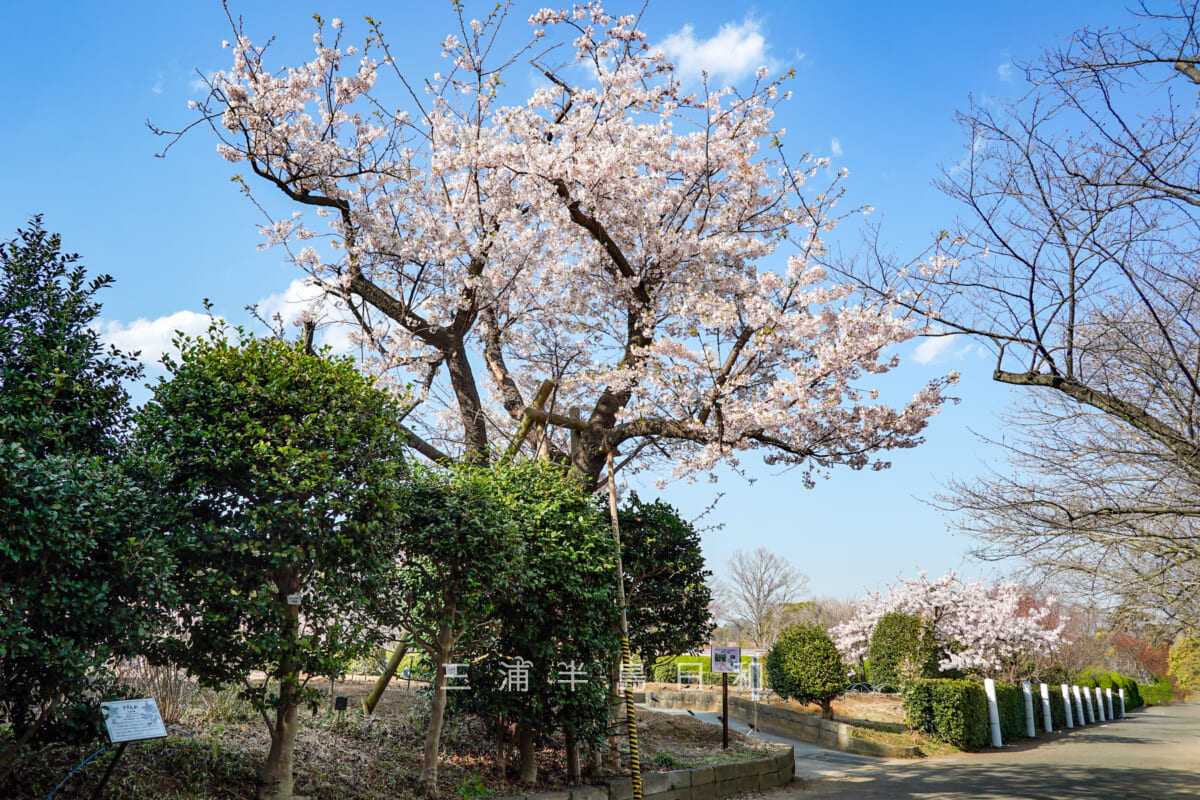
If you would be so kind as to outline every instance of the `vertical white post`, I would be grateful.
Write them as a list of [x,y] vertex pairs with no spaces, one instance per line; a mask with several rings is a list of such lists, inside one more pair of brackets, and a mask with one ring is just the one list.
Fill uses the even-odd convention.
[[1125,718],[1126,714],[1125,691],[1122,687],[1119,691],[1120,709],[1120,714],[1121,718]]
[[1081,687],[1086,715],[1087,721],[1090,724],[1096,723],[1097,719],[1093,705],[1091,691],[1089,687]]
[[1042,702],[1043,714],[1045,733],[1053,733],[1052,715],[1050,699],[1049,688],[1046,683],[1041,683],[1039,688]]
[[1113,691],[1111,687],[1105,689],[1105,699],[1108,718],[1111,720],[1115,719],[1113,699]]
[[985,693],[987,698],[992,744],[993,748],[1002,748],[1002,743],[1001,728],[998,709],[997,697],[995,687],[995,681],[989,678],[984,680]]
[[1063,698],[1066,715],[1066,724],[1069,729],[1073,729],[1074,725],[1074,711],[1072,703],[1070,687],[1064,683],[1060,685]]
[[1085,710],[1082,698],[1081,688],[1077,685],[1072,685],[1072,689],[1075,702],[1077,722],[1081,727],[1086,724],[1086,717]]
[[1026,733],[1029,738],[1035,738],[1037,734],[1034,716],[1033,694],[1031,682],[1027,681],[1023,681],[1021,686],[1024,702],[1025,711]]
[[1101,723],[1107,721],[1103,699],[1101,687],[1093,687],[1098,718]]

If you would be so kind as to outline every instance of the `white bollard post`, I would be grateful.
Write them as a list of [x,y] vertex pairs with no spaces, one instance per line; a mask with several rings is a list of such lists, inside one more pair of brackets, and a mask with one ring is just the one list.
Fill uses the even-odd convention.
[[1022,692],[1024,700],[1025,711],[1026,733],[1029,738],[1036,738],[1037,733],[1034,714],[1032,684],[1028,681],[1022,681]]
[[1081,727],[1088,723],[1088,710],[1084,700],[1086,696],[1078,685],[1073,685],[1072,688],[1076,704],[1077,718],[1078,722]]
[[1066,724],[1068,729],[1073,729],[1074,725],[1074,711],[1071,698],[1070,686],[1062,683],[1060,686],[1063,697],[1064,705],[1066,713]]
[[1112,688],[1108,687],[1105,691],[1105,700],[1108,717],[1111,721],[1116,718],[1114,715],[1113,692]]
[[1101,687],[1094,687],[1094,692],[1097,715],[1100,722],[1107,722],[1105,712]]
[[1003,747],[1001,732],[995,683],[993,679],[988,678],[984,680],[985,693],[987,698],[991,733],[992,745],[995,749]]
[[1083,694],[1086,716],[1090,725],[1098,722],[1098,718],[1094,704],[1091,689],[1088,687],[1080,687]]
[[1040,693],[1042,704],[1045,733],[1053,733],[1052,715],[1050,699],[1049,688],[1046,683],[1040,683]]
[[1120,690],[1119,688],[1120,712],[1120,718],[1126,718],[1125,691],[1122,687]]

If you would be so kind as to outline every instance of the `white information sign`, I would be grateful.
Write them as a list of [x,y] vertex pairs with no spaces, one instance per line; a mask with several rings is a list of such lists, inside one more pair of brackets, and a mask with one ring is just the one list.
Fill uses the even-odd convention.
[[293,593],[286,596],[286,604],[290,606],[299,606],[301,603],[302,595],[299,593]]
[[166,737],[167,733],[155,700],[151,698],[104,702],[100,704],[101,711],[111,742],[115,743]]
[[710,650],[711,672],[720,673],[738,674],[740,670],[741,656],[740,647],[732,646],[723,646],[711,645]]

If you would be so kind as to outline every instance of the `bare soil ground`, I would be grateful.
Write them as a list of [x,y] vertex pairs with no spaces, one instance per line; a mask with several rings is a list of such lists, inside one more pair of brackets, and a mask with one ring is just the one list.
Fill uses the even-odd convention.
[[[348,698],[349,711],[334,713],[330,697],[314,715],[304,711],[295,754],[297,792],[312,800],[391,800],[414,797],[415,782],[420,770],[425,718],[418,684],[398,679],[388,689],[372,717],[364,718],[356,711],[375,680],[366,676],[337,682],[334,693]],[[246,800],[255,796],[255,772],[270,744],[262,719],[230,693],[193,695],[177,720],[168,720],[169,738],[133,743],[127,749],[103,795],[108,800]],[[472,800],[566,787],[565,751],[549,742],[537,754],[540,780],[536,786],[519,785],[514,774],[497,775],[489,732],[481,722],[469,717],[449,720],[443,733],[438,786],[440,796]],[[742,735],[730,732],[730,750],[722,752],[720,728],[695,719],[639,709],[637,714],[642,770],[667,770],[755,757],[758,753]],[[87,747],[58,747],[43,752],[25,763],[14,781],[0,788],[4,800],[44,800],[77,765],[102,746],[97,744]],[[99,753],[57,790],[56,800],[90,797],[114,753],[111,747]],[[622,757],[619,769],[628,774],[628,760]]]

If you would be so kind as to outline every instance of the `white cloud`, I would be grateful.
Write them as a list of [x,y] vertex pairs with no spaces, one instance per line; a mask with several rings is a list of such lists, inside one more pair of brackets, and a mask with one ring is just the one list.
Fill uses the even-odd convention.
[[118,321],[100,322],[99,329],[102,340],[107,344],[111,344],[126,353],[141,351],[138,360],[151,367],[157,366],[163,354],[175,351],[172,342],[178,331],[194,336],[204,333],[209,327],[210,319],[207,314],[184,310],[151,320],[140,318],[126,325]]
[[164,72],[158,72],[156,78],[155,84],[152,86],[151,91],[156,94],[162,94],[164,90],[163,88],[164,80]]
[[831,153],[833,157],[841,157],[844,152],[838,137],[833,137],[831,140]]
[[[959,343],[955,335],[925,337],[914,351],[913,359],[921,364],[929,364],[941,359],[948,354]],[[957,358],[966,352],[960,348],[951,354]]]
[[204,74],[200,74],[188,81],[188,86],[193,94],[207,94],[211,83],[216,74],[215,70]]
[[761,31],[761,22],[749,16],[740,24],[725,23],[712,38],[697,40],[693,25],[687,25],[669,36],[657,46],[675,63],[681,79],[699,79],[702,72],[707,72],[710,77],[721,83],[731,83],[751,77],[760,66],[774,67],[774,60],[767,55],[768,46]]
[[997,74],[1000,80],[1006,82],[1011,82],[1013,78],[1013,65],[1011,61],[1007,61],[997,66]]

